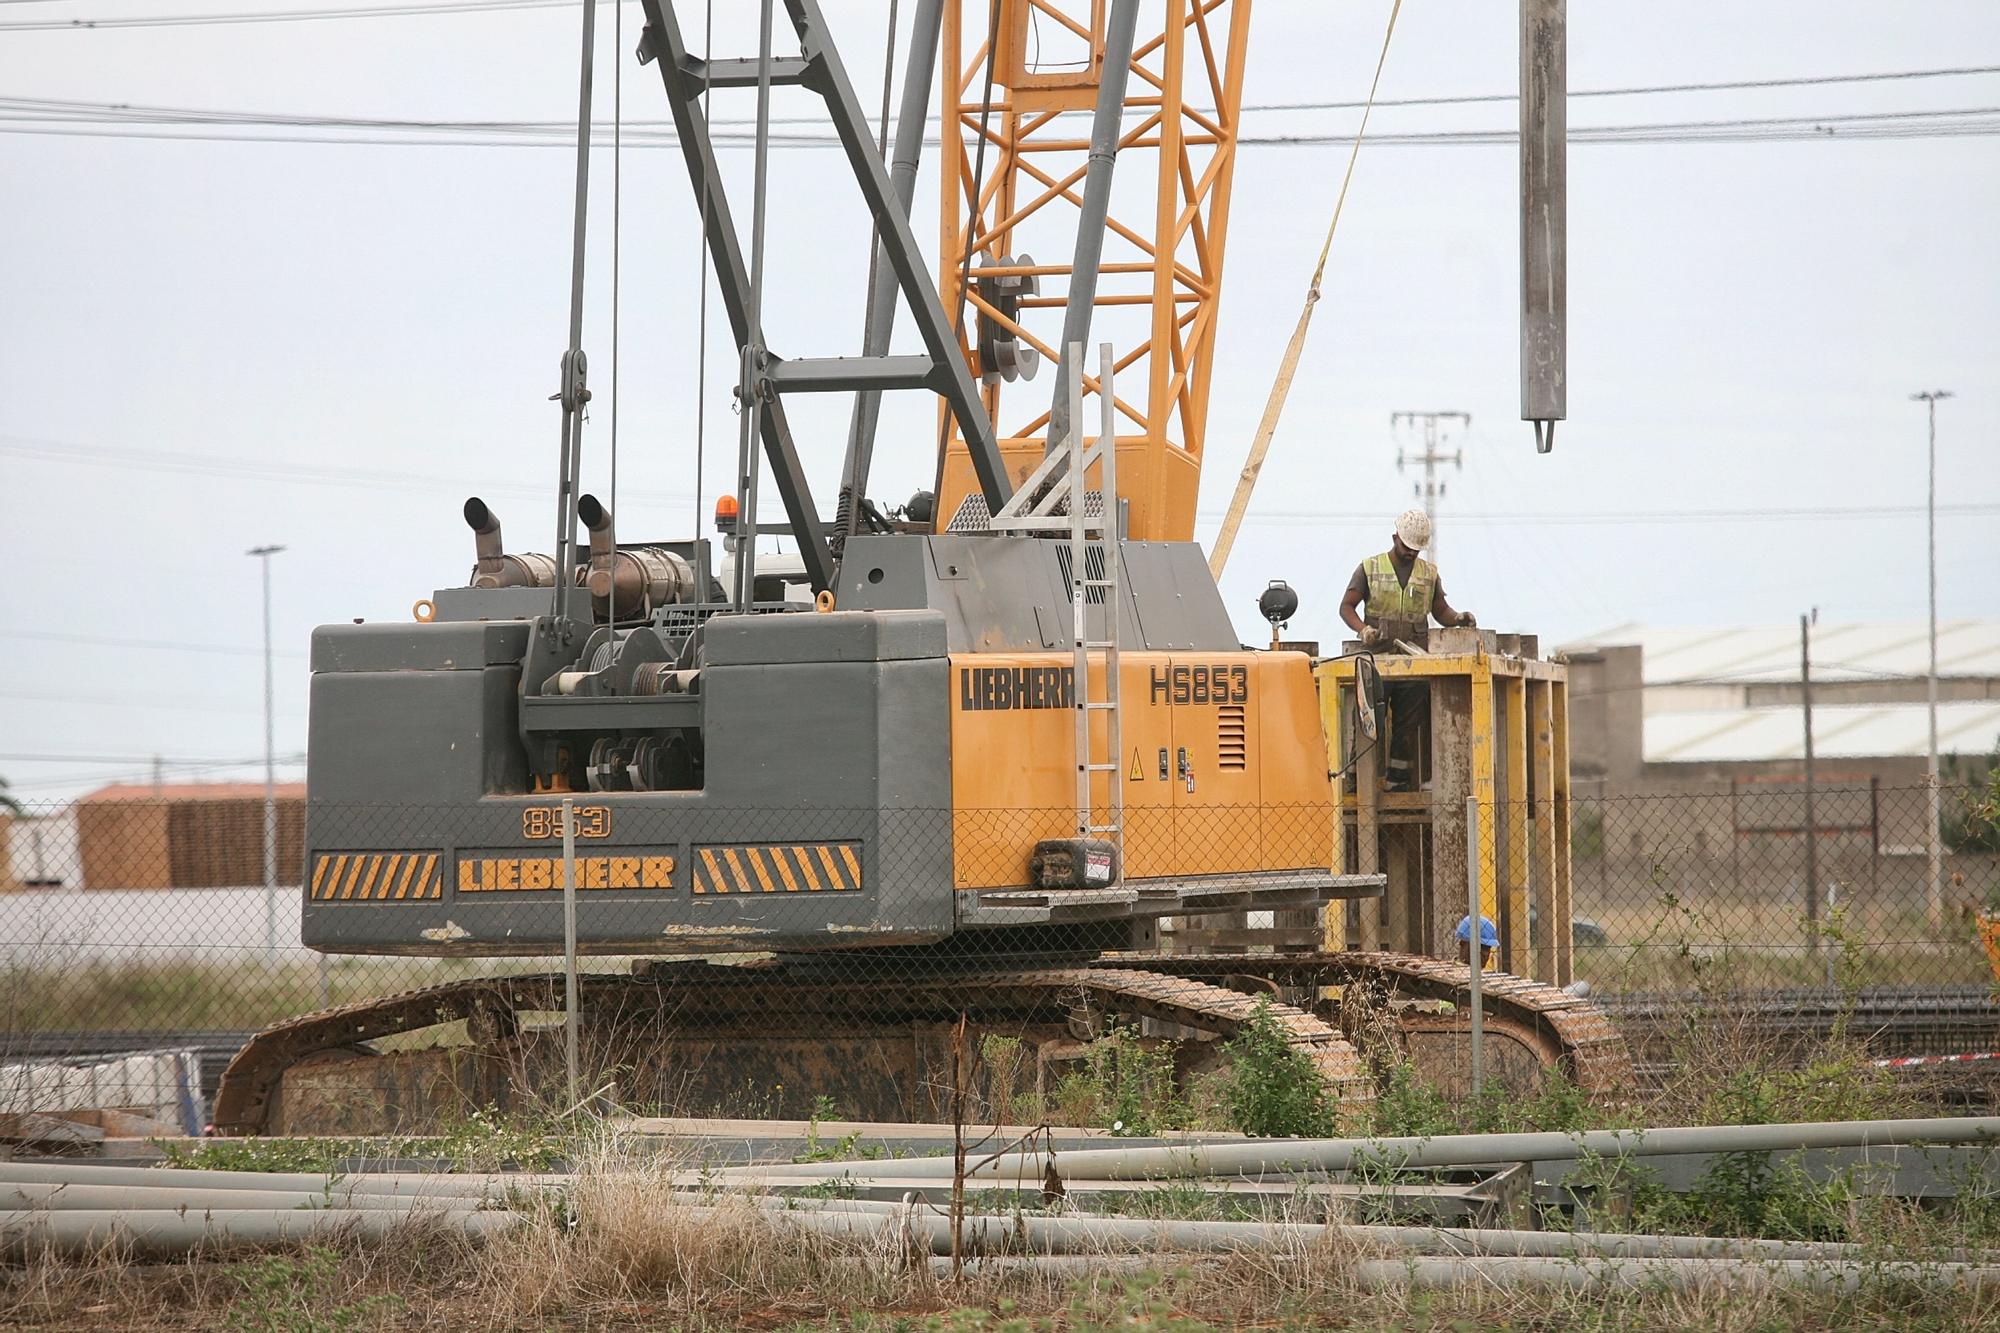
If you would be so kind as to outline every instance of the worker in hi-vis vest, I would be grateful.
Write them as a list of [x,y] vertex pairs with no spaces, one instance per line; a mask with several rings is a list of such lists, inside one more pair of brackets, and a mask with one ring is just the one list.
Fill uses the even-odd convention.
[[[1414,507],[1398,516],[1390,550],[1365,559],[1355,570],[1339,608],[1342,619],[1368,647],[1391,647],[1399,640],[1413,640],[1421,647],[1430,618],[1444,626],[1475,627],[1475,617],[1450,607],[1436,567],[1419,556],[1432,537],[1429,515]],[[1392,790],[1415,790],[1420,784],[1418,755],[1429,702],[1428,683],[1423,681],[1397,681],[1386,686],[1390,740],[1387,773]],[[1365,602],[1365,619],[1360,609]]]

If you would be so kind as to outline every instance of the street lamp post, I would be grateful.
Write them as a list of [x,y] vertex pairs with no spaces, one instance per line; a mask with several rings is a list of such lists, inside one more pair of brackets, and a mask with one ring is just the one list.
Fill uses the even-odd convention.
[[275,960],[277,941],[277,821],[275,785],[274,683],[271,614],[271,570],[270,557],[285,550],[283,545],[268,544],[250,548],[245,554],[260,558],[262,577],[265,747],[265,767],[263,825],[263,865],[265,896],[265,959],[267,964]]
[[1936,490],[1936,406],[1939,401],[1953,396],[1951,391],[1931,390],[1912,394],[1911,400],[1926,403],[1928,419],[1928,491],[1927,495],[1928,567],[1928,637],[1929,659],[1927,678],[1928,738],[1926,777],[1927,812],[1926,845],[1927,859],[1926,902],[1929,925],[1934,933],[1942,930],[1944,915],[1937,713],[1938,699],[1936,536],[1935,512]]

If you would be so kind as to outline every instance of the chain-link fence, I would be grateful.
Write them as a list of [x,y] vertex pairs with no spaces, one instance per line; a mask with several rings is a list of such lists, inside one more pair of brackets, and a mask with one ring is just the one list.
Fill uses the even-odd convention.
[[[277,883],[265,885],[266,809],[259,798],[90,801],[28,808],[6,819],[0,892],[0,1066],[76,1051],[195,1050],[219,1064],[250,1032],[321,1010],[432,987],[390,1021],[314,1031],[314,1052],[444,1022],[493,1039],[496,1010],[558,1010],[567,898],[598,1031],[647,1032],[642,1059],[682,1064],[680,1107],[803,1116],[827,1097],[917,1115],[944,1116],[936,1076],[874,1066],[883,1023],[909,1037],[916,1069],[936,1069],[954,1005],[1038,1031],[1042,1058],[1089,1060],[1116,1026],[1087,1015],[1092,1006],[1193,1030],[1218,1014],[1224,1034],[1241,1027],[1239,990],[1267,988],[1301,1006],[1287,1041],[1334,1049],[1311,1010],[1330,976],[1280,964],[1335,949],[1398,949],[1451,959],[1473,894],[1495,929],[1497,965],[1560,986],[1581,982],[1616,1006],[1667,993],[1853,994],[1871,988],[1978,995],[1994,982],[1988,910],[2000,913],[2000,819],[1976,790],[1926,788],[1764,782],[1691,795],[1598,796],[1461,810],[1429,809],[1424,793],[1398,793],[1367,816],[1320,805],[1177,804],[1178,783],[1124,809],[1120,874],[1075,837],[1072,809],[735,809],[626,794],[573,796],[574,835],[565,849],[561,797],[511,798],[451,807],[312,806],[287,793],[275,806]],[[384,1060],[373,1095],[412,1096]],[[980,1053],[988,1068],[1007,1066],[1006,1040]],[[294,1089],[291,1124],[311,1124]]]
[[2000,908],[2000,828],[1993,805],[1972,788],[1961,788],[1887,787],[1864,779],[1818,784],[1766,779],[1731,783],[1709,793],[1577,799],[1571,846],[1579,969],[1608,991],[1674,990],[1707,984],[1754,990],[1806,987],[1991,985],[1998,957],[1989,955],[1980,930],[1988,912]]
[[[0,849],[0,1032],[250,1029],[319,1007],[492,969],[543,966],[562,949],[560,807],[495,801],[493,808],[315,807],[312,855],[305,854],[303,802],[289,795],[276,803],[276,886],[265,888],[263,802],[178,800],[31,806],[5,820]],[[578,796],[578,940],[597,968],[606,956],[821,952],[892,968],[899,951],[932,962],[944,949],[998,966],[1101,951],[1218,949],[1250,953],[1318,946],[1322,896],[1358,893],[1330,877],[1335,833],[1325,807],[1131,805],[1125,813],[1123,887],[1080,864],[1071,888],[1034,888],[1033,848],[1059,851],[1075,825],[1072,810],[679,810]],[[1567,820],[1574,973],[1601,993],[1686,989],[1724,975],[1732,989],[1987,983],[1994,975],[1979,932],[1987,908],[2000,908],[2000,829],[1974,789],[1941,790],[1934,876],[1925,788],[1760,782],[1713,793],[1573,798]],[[1388,897],[1331,906],[1336,944],[1419,944],[1449,954],[1441,929],[1363,940],[1362,914],[1394,918],[1398,899],[1424,894],[1432,916],[1456,922],[1467,904],[1463,852],[1452,858],[1445,812],[1415,821],[1388,811],[1379,830]],[[1504,806],[1487,811],[1480,832],[1487,905],[1505,918],[1525,904],[1537,948],[1550,945],[1552,863],[1525,852],[1547,805],[1528,810],[1519,850]],[[1341,871],[1361,868],[1351,810]],[[1184,906],[1154,932],[1127,921]]]

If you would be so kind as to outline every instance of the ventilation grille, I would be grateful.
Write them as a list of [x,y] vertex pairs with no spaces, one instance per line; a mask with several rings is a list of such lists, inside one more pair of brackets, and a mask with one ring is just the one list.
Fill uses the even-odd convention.
[[[1085,579],[1100,580],[1105,578],[1106,563],[1104,547],[1100,544],[1086,544]],[[1072,587],[1075,577],[1072,545],[1064,544],[1056,547],[1061,577],[1065,587]],[[1085,600],[1088,605],[1103,605],[1109,589],[1102,586],[1090,586],[1085,589]]]
[[1245,709],[1240,703],[1219,705],[1217,727],[1218,767],[1225,770],[1247,770],[1247,733]]
[[[992,518],[983,494],[975,490],[967,494],[954,512],[945,529],[947,534],[966,534],[992,531]],[[1085,490],[1085,515],[1087,519],[1101,522],[1105,509],[1102,490]],[[1051,516],[1067,517],[1069,510],[1067,495],[1059,499],[1051,511]]]

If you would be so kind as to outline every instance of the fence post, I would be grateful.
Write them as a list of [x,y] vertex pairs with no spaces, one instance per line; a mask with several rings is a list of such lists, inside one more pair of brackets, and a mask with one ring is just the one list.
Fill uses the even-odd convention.
[[578,1020],[578,1000],[575,823],[573,799],[565,796],[561,805],[564,870],[563,889],[564,964],[565,984],[565,1062],[569,1106],[574,1110],[580,1099]]
[[1815,756],[1812,713],[1812,689],[1810,647],[1810,617],[1801,614],[1800,623],[1802,709],[1804,729],[1804,802],[1806,858],[1806,894],[1805,901],[1810,949],[1817,954],[1821,945],[1819,930],[1821,887],[1818,880],[1818,853],[1815,811]]
[[1483,937],[1481,929],[1480,850],[1479,804],[1476,796],[1467,796],[1466,801],[1469,990],[1470,998],[1470,1075],[1472,1094],[1476,1098],[1480,1095],[1483,1081]]
[[1744,829],[1742,822],[1740,803],[1740,779],[1733,775],[1730,779],[1730,791],[1732,823],[1730,848],[1732,888],[1735,902],[1740,911],[1743,903],[1743,883],[1741,871],[1741,852]]

